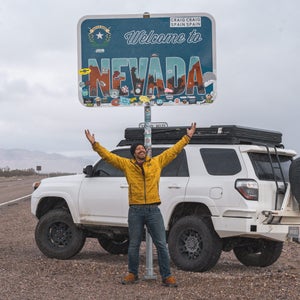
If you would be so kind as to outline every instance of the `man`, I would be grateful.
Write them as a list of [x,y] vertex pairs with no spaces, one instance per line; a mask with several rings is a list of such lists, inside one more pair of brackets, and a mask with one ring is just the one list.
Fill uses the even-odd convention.
[[128,261],[128,269],[129,273],[123,278],[122,284],[129,284],[138,282],[139,256],[140,245],[143,237],[144,228],[145,224],[157,250],[159,267],[163,285],[171,287],[178,287],[175,278],[171,275],[169,258],[166,241],[165,229],[163,219],[158,205],[161,203],[159,195],[159,182],[162,169],[174,159],[190,141],[196,129],[196,123],[192,123],[186,134],[173,146],[155,157],[151,158],[146,155],[146,150],[143,144],[133,144],[130,149],[133,159],[124,158],[112,153],[96,142],[94,134],[91,134],[89,130],[85,130],[86,136],[93,148],[102,158],[115,167],[121,169],[125,174],[129,187],[128,195],[129,199],[128,224],[129,236]]

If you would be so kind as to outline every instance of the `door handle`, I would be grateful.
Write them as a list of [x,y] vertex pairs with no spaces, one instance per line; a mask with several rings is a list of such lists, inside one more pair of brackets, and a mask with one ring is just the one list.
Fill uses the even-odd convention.
[[176,184],[173,184],[167,187],[170,189],[180,189],[181,187]]
[[128,188],[128,184],[122,184],[121,183],[120,188]]

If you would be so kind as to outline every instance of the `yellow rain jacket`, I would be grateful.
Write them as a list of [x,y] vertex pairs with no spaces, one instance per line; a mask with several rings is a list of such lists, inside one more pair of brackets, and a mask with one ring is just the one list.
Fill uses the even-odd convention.
[[128,195],[129,205],[160,204],[159,185],[160,176],[162,169],[174,159],[190,141],[190,139],[186,134],[174,145],[157,156],[151,158],[147,156],[145,161],[142,166],[139,166],[134,158],[132,159],[121,157],[109,151],[97,142],[93,143],[93,150],[97,152],[102,158],[115,167],[123,171],[126,177],[129,187]]

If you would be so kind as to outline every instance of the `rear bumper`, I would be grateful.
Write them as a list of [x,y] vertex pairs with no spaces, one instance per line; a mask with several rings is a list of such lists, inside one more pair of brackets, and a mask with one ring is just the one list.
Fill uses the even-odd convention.
[[268,224],[258,223],[255,219],[251,218],[234,218],[230,217],[226,218],[222,217],[212,217],[212,221],[214,225],[215,230],[221,238],[230,237],[243,236],[241,237],[263,238],[275,240],[280,241],[285,241],[291,238],[296,238],[297,232],[300,232],[300,222],[297,224]]

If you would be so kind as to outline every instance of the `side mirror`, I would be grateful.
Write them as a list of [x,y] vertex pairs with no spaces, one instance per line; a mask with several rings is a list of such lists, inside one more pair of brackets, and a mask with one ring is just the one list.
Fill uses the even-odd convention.
[[93,166],[91,165],[86,166],[83,170],[83,173],[87,175],[87,177],[91,177],[93,173]]

